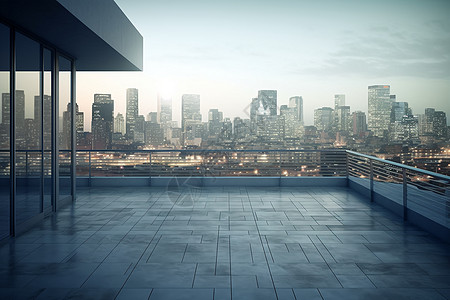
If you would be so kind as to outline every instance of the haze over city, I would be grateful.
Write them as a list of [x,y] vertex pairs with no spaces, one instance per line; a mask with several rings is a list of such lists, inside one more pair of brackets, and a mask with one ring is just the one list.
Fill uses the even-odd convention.
[[201,112],[205,121],[209,108],[218,108],[228,117],[248,117],[247,107],[259,89],[278,89],[278,105],[287,104],[290,96],[302,96],[304,100],[305,124],[313,124],[313,109],[324,106],[333,106],[333,94],[345,94],[347,103],[354,110],[367,111],[367,86],[377,84],[389,84],[398,101],[408,101],[415,115],[423,112],[426,107],[432,107],[450,114],[450,22],[447,18],[450,12],[450,3],[446,1],[379,1],[375,4],[361,1],[319,1],[315,2],[291,1],[188,1],[145,1],[117,0],[118,4],[144,37],[144,71],[107,73],[79,72],[77,78],[77,101],[81,110],[86,112],[85,127],[90,128],[90,112],[94,93],[111,93],[115,103],[115,111],[125,113],[126,87],[139,88],[140,110],[143,114],[156,110],[157,93],[172,95],[174,119],[180,121],[181,94],[194,93],[201,95]]

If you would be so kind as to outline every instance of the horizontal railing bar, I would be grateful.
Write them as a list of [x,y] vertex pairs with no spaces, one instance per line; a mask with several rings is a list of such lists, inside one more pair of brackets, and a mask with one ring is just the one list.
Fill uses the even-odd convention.
[[360,153],[349,150],[346,150],[346,152],[352,155],[353,155],[366,158],[375,161],[391,165],[413,171],[432,176],[442,178],[440,179],[450,180],[450,176],[448,176],[441,174],[421,169],[394,162],[386,160]]

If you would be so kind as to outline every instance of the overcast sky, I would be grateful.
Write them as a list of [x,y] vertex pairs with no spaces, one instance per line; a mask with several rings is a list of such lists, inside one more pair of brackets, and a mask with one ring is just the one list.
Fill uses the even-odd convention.
[[208,108],[217,108],[224,112],[225,117],[248,117],[248,105],[259,89],[278,89],[278,105],[287,104],[290,96],[303,96],[305,124],[313,124],[313,109],[324,106],[333,106],[334,94],[345,94],[352,111],[359,110],[367,111],[367,85],[389,84],[398,101],[408,101],[415,114],[423,114],[425,106],[445,111],[450,120],[450,1],[441,0],[364,1],[360,0],[324,1],[278,0],[274,1],[256,0],[199,1],[173,0],[116,0],[116,2],[144,37],[144,72],[93,73],[77,72],[77,96],[80,109],[86,112],[86,123],[90,123],[91,105],[94,93],[111,93],[115,103],[115,112],[125,113],[126,87],[139,88],[140,114],[156,111],[157,92],[173,95],[174,119],[180,120],[181,95],[187,93],[200,93],[203,118],[206,121]]

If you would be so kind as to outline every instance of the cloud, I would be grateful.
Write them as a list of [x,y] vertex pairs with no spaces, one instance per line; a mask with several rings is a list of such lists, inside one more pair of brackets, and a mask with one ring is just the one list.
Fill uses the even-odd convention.
[[425,30],[421,32],[408,32],[383,26],[372,27],[365,35],[353,35],[348,31],[342,35],[341,41],[338,45],[337,50],[331,52],[315,66],[304,68],[291,68],[292,72],[320,76],[339,76],[343,75],[360,76],[371,78],[380,77],[405,76],[413,77],[450,79],[450,35],[444,31],[443,23],[438,22],[428,24],[436,29],[432,34]]

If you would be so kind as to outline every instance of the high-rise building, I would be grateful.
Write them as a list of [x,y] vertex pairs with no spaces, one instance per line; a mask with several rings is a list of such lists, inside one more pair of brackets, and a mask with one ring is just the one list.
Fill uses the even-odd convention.
[[24,144],[25,149],[31,150],[35,150],[40,148],[40,142],[41,142],[39,138],[40,126],[36,126],[36,123],[34,119],[30,118],[25,118],[24,123],[24,130],[25,146]]
[[162,127],[161,129],[161,124],[156,123],[158,122],[146,121],[145,124],[145,144],[147,145],[154,146],[158,146],[163,144],[164,142],[164,133]]
[[[71,103],[67,103],[67,110],[63,112],[63,123],[62,130],[61,145],[63,149],[70,149],[72,141],[71,138]],[[75,130],[76,130],[75,134],[78,135],[84,131],[84,113],[79,111],[78,103],[75,106],[75,116],[76,122],[75,126],[76,126]],[[35,96],[35,102],[36,98],[40,98],[39,96]],[[45,104],[45,99],[44,102]],[[36,110],[36,105],[35,108]]]
[[425,114],[422,114],[418,116],[419,128],[419,135],[422,136],[434,136],[433,127],[433,122],[435,109],[433,108],[426,108],[425,110]]
[[321,107],[323,108],[319,108],[314,111],[314,126],[318,129],[316,130],[326,131],[330,131],[332,127],[334,118],[333,117],[333,109],[329,107]]
[[418,120],[419,124],[419,134],[422,136],[426,135],[427,136],[431,136],[437,138],[446,138],[448,131],[447,125],[446,113],[442,111],[437,111],[433,108],[425,108],[425,115],[420,115]]
[[116,117],[114,119],[114,133],[120,133],[124,136],[126,133],[125,122],[124,117],[121,113],[117,113]]
[[2,124],[10,125],[10,93],[2,93]]
[[303,124],[299,121],[298,116],[298,111],[296,106],[292,107],[288,107],[287,105],[282,105],[280,108],[280,116],[282,124],[283,130],[283,138],[288,139],[296,139],[300,138],[303,134]]
[[222,140],[231,140],[232,138],[232,128],[233,128],[231,120],[229,118],[225,118],[222,123],[222,125],[221,130],[219,134],[219,138]]
[[298,121],[303,125],[304,121],[303,110],[303,98],[300,96],[294,96],[289,99],[289,108],[293,108],[295,110],[295,114]]
[[392,142],[402,142],[404,138],[405,134],[405,126],[404,118],[410,115],[410,111],[408,107],[408,102],[393,102],[392,106],[390,118],[389,133],[389,140]]
[[171,122],[172,120],[172,98],[168,97],[165,97],[159,94],[158,93],[157,104],[157,121],[158,123],[163,125]]
[[150,112],[147,114],[147,118],[146,122],[147,121],[154,123],[159,123],[158,120],[157,116],[158,116],[157,112]]
[[126,134],[129,139],[134,140],[134,131],[136,124],[136,119],[139,114],[138,103],[138,89],[134,88],[128,88],[126,92]]
[[249,137],[251,133],[250,128],[250,119],[242,119],[238,117],[235,117],[233,121],[233,128],[234,138],[238,140],[243,139],[245,139]]
[[386,137],[389,129],[390,119],[392,104],[395,100],[395,98],[390,98],[390,85],[374,85],[368,87],[368,129],[373,132],[374,136],[382,137]]
[[343,94],[336,94],[334,97],[334,107],[335,111],[339,106],[345,106],[345,95]]
[[403,115],[401,123],[403,131],[403,135],[398,137],[398,141],[400,141],[408,143],[409,145],[418,144],[420,143],[419,136],[418,120],[417,116],[415,116],[411,115],[413,114]]
[[186,122],[196,121],[201,122],[202,118],[202,117],[200,113],[200,95],[194,94],[186,94],[182,95],[182,129],[184,133],[186,126]]
[[341,113],[338,108],[342,106],[345,106],[345,95],[343,94],[338,94],[334,95],[334,122],[333,126],[337,126],[337,130],[341,131],[343,130],[338,128],[340,127],[342,128],[342,124],[340,116]]
[[367,129],[366,116],[365,112],[359,111],[355,111],[352,115],[352,129],[353,135],[359,137],[363,137],[366,133]]
[[[25,116],[25,94],[23,90],[16,90],[15,96],[16,108],[15,106],[16,130],[16,140],[17,148],[20,149],[24,148],[26,145],[26,139]],[[2,93],[2,123],[6,125],[6,124],[10,124],[10,93]]]
[[439,138],[446,138],[447,136],[447,124],[446,113],[442,111],[435,111],[433,117],[433,133],[434,131],[436,137]]
[[145,117],[142,115],[138,115],[136,118],[135,126],[134,131],[134,142],[137,143],[144,143],[145,141]]
[[114,123],[113,119],[114,109],[114,100],[111,99],[111,94],[94,94],[94,102],[92,105],[92,149],[111,149],[113,127]]
[[277,142],[283,139],[283,125],[282,118],[278,115],[257,115],[257,130],[256,134],[259,139],[263,142]]
[[252,100],[250,106],[250,121],[251,125],[250,127],[251,133],[256,134],[256,124],[257,114],[259,106],[259,102],[258,98],[252,98]]
[[335,111],[336,119],[336,124],[337,130],[342,132],[349,133],[351,130],[352,121],[350,117],[350,106],[338,106]]
[[395,102],[391,104],[393,105],[392,106],[390,120],[391,123],[398,121],[402,121],[403,116],[411,114],[410,113],[410,111],[408,107],[408,103],[406,102]]
[[275,90],[259,90],[258,93],[259,106],[257,111],[257,115],[270,115],[272,116],[277,115],[277,91]]
[[217,109],[210,109],[208,113],[208,136],[211,138],[219,138],[220,135],[222,130],[223,124],[223,112],[221,112]]

